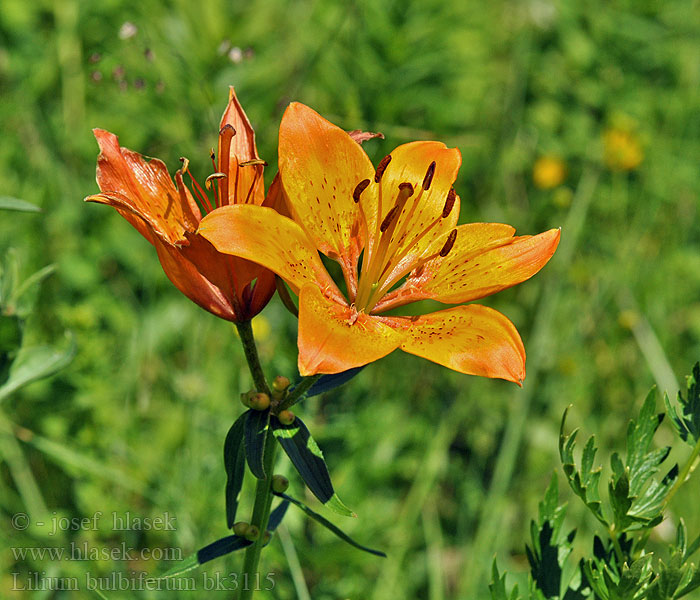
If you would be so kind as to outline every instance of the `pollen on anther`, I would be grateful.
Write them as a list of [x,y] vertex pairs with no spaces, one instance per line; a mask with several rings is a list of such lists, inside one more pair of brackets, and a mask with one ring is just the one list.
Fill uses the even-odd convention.
[[390,154],[384,157],[377,166],[374,178],[375,182],[379,183],[385,170],[392,159]]
[[407,196],[409,197],[413,195],[414,190],[413,185],[407,182],[404,182],[398,185],[399,189],[402,192],[406,191],[408,192]]
[[450,233],[447,240],[439,253],[440,256],[444,258],[448,255],[454,245],[457,235],[457,229],[453,229]]
[[436,162],[432,161],[428,168],[423,181],[422,185],[423,189],[427,191],[429,189],[432,182],[435,171],[436,166]]
[[449,192],[443,209],[442,216],[443,218],[447,218],[452,210],[454,206],[456,199],[456,193],[454,189],[455,188],[451,188]]
[[220,136],[226,134],[232,136],[236,135],[236,131],[234,127],[230,124],[226,124],[225,126],[220,129],[219,134]]
[[360,196],[370,183],[370,179],[364,179],[358,183],[353,192],[352,196],[355,203],[358,203],[360,199]]

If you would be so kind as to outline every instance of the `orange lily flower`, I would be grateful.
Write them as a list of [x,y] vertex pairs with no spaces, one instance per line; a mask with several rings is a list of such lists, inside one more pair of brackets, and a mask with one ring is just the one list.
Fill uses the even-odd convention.
[[[231,86],[228,105],[221,120],[218,145],[218,161],[211,155],[215,173],[207,178],[205,186],[213,191],[213,203],[189,172],[187,159],[182,159],[183,167],[175,173],[175,185],[162,161],[145,157],[119,145],[118,136],[101,129],[93,130],[100,149],[97,167],[97,183],[102,193],[86,197],[86,201],[98,202],[112,206],[154,246],[166,275],[179,290],[198,305],[217,316],[233,322],[247,321],[261,311],[275,291],[275,274],[255,263],[219,252],[196,231],[203,214],[219,206],[228,206],[236,204],[271,205],[282,198],[278,183],[273,183],[265,200],[263,177],[264,163],[257,154],[254,131]],[[184,184],[183,173],[190,174],[194,194]]]
[[[363,150],[348,134],[302,104],[291,103],[280,125],[279,168],[291,219],[264,207],[230,206],[212,212],[200,224],[199,233],[211,241],[218,250],[255,261],[279,274],[299,297],[298,367],[302,375],[338,373],[376,360],[399,348],[463,373],[500,378],[520,383],[525,376],[525,352],[517,330],[505,316],[490,308],[471,303],[415,317],[385,316],[386,311],[418,300],[431,299],[444,303],[460,304],[493,294],[528,279],[544,266],[558,246],[560,232],[556,228],[536,236],[513,237],[513,227],[494,223],[457,224],[460,200],[452,187],[461,163],[460,151],[438,142],[413,142],[398,147],[375,168]],[[323,265],[318,251],[341,264],[347,297],[340,290]]]

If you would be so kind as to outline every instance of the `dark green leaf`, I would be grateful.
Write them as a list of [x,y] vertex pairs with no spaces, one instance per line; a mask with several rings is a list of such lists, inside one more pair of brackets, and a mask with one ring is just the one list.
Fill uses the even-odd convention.
[[174,577],[194,569],[210,561],[240,549],[250,546],[253,542],[241,537],[234,535],[230,535],[214,542],[202,548],[195,553],[187,557],[175,567],[157,578],[160,579]]
[[245,452],[249,468],[256,478],[263,479],[266,477],[264,466],[264,448],[269,430],[270,418],[270,410],[261,411],[250,410],[246,413],[245,428]]
[[232,528],[234,523],[244,476],[245,466],[244,430],[247,413],[243,413],[232,425],[225,439],[224,448],[224,462],[227,478],[225,493],[227,528]]
[[298,507],[310,517],[322,525],[344,541],[357,548],[366,552],[382,557],[386,557],[385,553],[381,551],[375,550],[357,543],[341,530],[325,518],[314,511],[301,502],[283,493],[276,493],[274,494],[290,502]]
[[357,516],[344,505],[334,491],[331,481],[329,472],[321,451],[303,422],[297,417],[291,425],[282,425],[276,417],[271,420],[273,432],[302,478],[311,491],[322,503],[335,512],[347,516]]
[[11,197],[5,196],[0,196],[0,210],[10,210],[22,212],[39,212],[41,211],[40,207],[26,201]]
[[283,500],[271,513],[269,518],[267,527],[267,531],[273,532],[278,527],[285,515],[289,505],[289,500]]
[[681,409],[681,413],[679,414],[676,407],[672,406],[668,395],[664,398],[667,410],[678,433],[682,440],[694,446],[700,439],[700,363],[696,363],[693,368],[692,376],[688,377],[687,386],[687,394],[685,399],[679,390],[677,402]]

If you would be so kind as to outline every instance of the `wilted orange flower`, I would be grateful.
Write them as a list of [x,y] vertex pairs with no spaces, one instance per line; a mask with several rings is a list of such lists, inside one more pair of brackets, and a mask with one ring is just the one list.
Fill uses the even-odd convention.
[[533,167],[533,173],[532,175],[534,183],[539,189],[551,189],[557,187],[565,180],[567,172],[566,166],[563,160],[556,156],[550,155],[546,155],[537,159]]
[[[270,205],[280,196],[278,183],[271,186],[267,200],[264,195],[263,171],[264,163],[257,154],[254,131],[231,86],[228,105],[221,120],[218,145],[218,159],[212,154],[214,173],[207,178],[205,187],[212,190],[213,202],[189,172],[187,159],[182,159],[183,167],[175,173],[175,185],[164,163],[157,159],[150,159],[120,146],[116,135],[100,129],[93,130],[100,148],[97,169],[97,183],[102,193],[84,199],[113,206],[155,247],[164,271],[175,286],[195,303],[217,316],[230,321],[239,322],[251,319],[266,305],[275,290],[274,273],[250,261],[218,252],[206,239],[196,233],[202,214],[219,207],[237,204]],[[184,185],[183,173],[190,175],[193,193]]]
[[[215,211],[202,220],[199,232],[223,252],[254,260],[279,274],[299,296],[298,364],[301,375],[337,373],[375,361],[398,348],[464,373],[521,381],[525,375],[525,352],[518,332],[507,318],[495,310],[475,304],[463,305],[416,317],[386,316],[388,310],[426,298],[456,305],[487,296],[530,278],[551,258],[561,236],[557,229],[535,236],[513,237],[514,229],[508,225],[480,223],[457,225],[460,200],[452,187],[461,163],[460,151],[436,142],[413,142],[398,147],[375,168],[361,147],[346,133],[304,105],[293,102],[285,112],[280,128],[279,151],[280,174],[292,220],[268,208],[232,205]],[[325,269],[318,251],[341,264],[347,294],[343,294]]]

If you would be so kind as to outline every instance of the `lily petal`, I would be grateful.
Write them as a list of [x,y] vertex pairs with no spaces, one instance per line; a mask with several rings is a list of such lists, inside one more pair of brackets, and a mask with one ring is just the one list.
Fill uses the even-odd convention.
[[292,215],[308,234],[316,247],[324,254],[339,261],[345,273],[346,279],[352,279],[357,259],[362,247],[362,224],[360,211],[353,199],[353,194],[358,182],[374,177],[374,169],[370,160],[360,146],[345,131],[334,125],[303,104],[291,103],[285,112],[280,125],[279,142],[279,168]]
[[296,294],[308,282],[320,287],[334,298],[342,299],[342,295],[328,274],[316,250],[301,227],[290,219],[279,214],[272,208],[249,205],[231,205],[214,210],[201,221],[198,233],[211,242],[220,252],[245,258],[269,269],[288,282]]
[[[452,282],[450,269],[457,268],[460,261],[453,261],[453,256],[460,256],[462,263],[467,258],[478,252],[482,252],[486,249],[502,246],[511,242],[516,229],[508,225],[497,223],[471,223],[458,226],[455,244],[446,258],[440,257],[428,262],[422,267],[413,272],[401,286],[384,296],[374,309],[374,313],[383,312],[419,300],[433,297],[431,292],[426,290],[426,286],[435,286],[440,283],[435,279],[440,275]],[[447,238],[446,234],[443,239],[437,240],[431,252],[436,255],[443,246]],[[457,277],[457,285],[462,282]],[[454,303],[468,301],[459,300]]]
[[401,345],[402,350],[427,359],[462,373],[508,380],[520,384],[525,377],[525,351],[520,337],[515,327],[504,315],[490,308],[478,305],[465,305],[421,316],[413,322],[408,332],[408,337]]
[[[439,257],[426,264],[421,278],[423,282],[420,286],[426,297],[447,303],[461,303],[485,297],[527,280],[539,271],[550,259],[558,246],[560,235],[560,229],[553,229],[535,236],[522,236],[494,242],[475,249],[473,241],[469,239],[471,231],[465,231],[462,225],[458,230],[455,246],[445,258]],[[464,243],[460,243],[460,238],[464,239]]]
[[298,366],[300,374],[304,376],[315,374],[335,374],[370,363],[383,357],[399,347],[406,333],[389,325],[382,317],[376,317],[357,312],[346,304],[339,303],[326,297],[316,285],[307,285],[302,288],[299,299]]
[[[229,87],[229,102],[223,114],[220,125],[221,130],[227,125],[232,126],[236,133],[231,140],[229,154],[229,159],[227,172],[228,178],[228,204],[241,203],[249,203],[261,205],[264,199],[263,164],[240,166],[240,164],[255,160],[260,160],[257,150],[254,130],[235,93],[234,86]],[[222,155],[222,140],[220,136],[219,145],[219,160],[221,165],[226,160]]]
[[[159,237],[154,235],[153,242],[164,271],[172,283],[188,298],[206,310],[225,320],[236,321],[244,318],[240,313],[240,306],[234,308],[233,301],[241,296],[235,295],[231,276],[235,271],[232,265],[233,257],[219,255],[210,243],[199,236],[191,236],[189,245],[179,248],[163,242]],[[204,274],[200,268],[206,264],[208,272]]]
[[97,168],[97,182],[103,194],[86,197],[86,201],[100,202],[114,206],[145,237],[151,241],[146,229],[151,230],[168,243],[175,244],[184,240],[184,232],[196,230],[197,220],[189,207],[189,198],[184,203],[163,162],[157,159],[147,159],[142,155],[120,146],[116,135],[101,129],[94,129],[93,132],[98,142],[100,149]]

